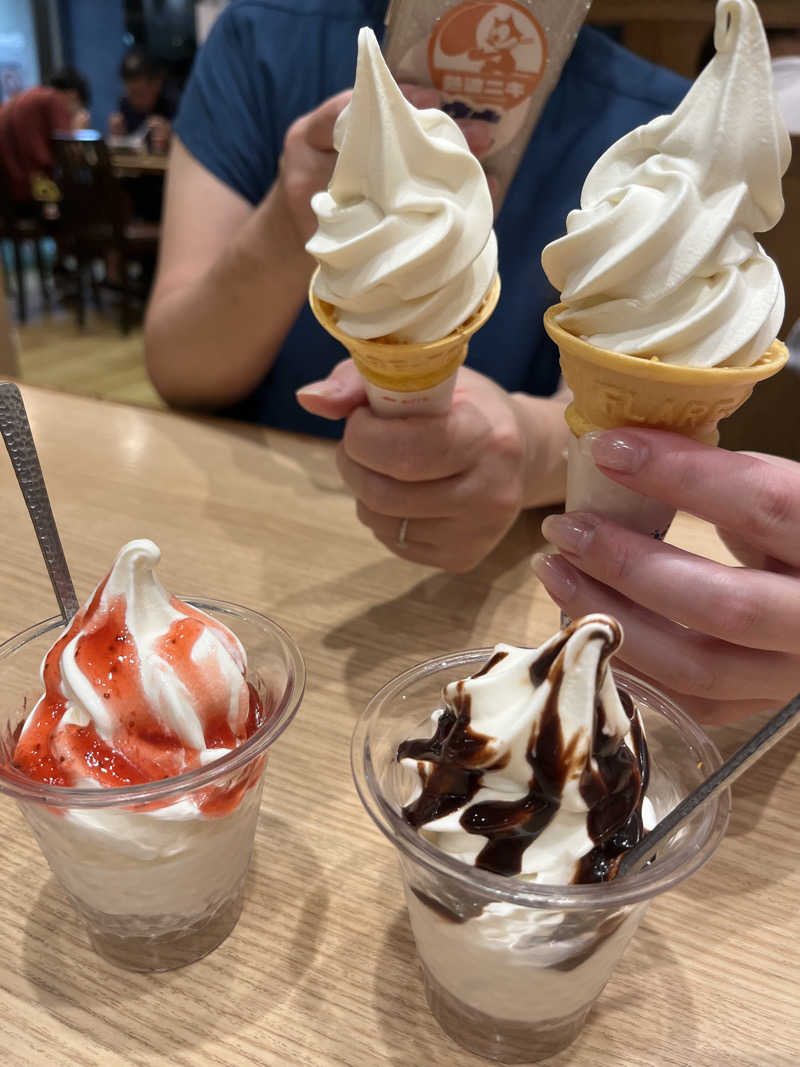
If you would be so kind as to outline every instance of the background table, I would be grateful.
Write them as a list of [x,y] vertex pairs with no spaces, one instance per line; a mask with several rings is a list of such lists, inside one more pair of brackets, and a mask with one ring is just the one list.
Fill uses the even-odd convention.
[[122,177],[132,177],[143,173],[164,175],[168,168],[168,155],[145,152],[136,152],[112,150],[111,155],[112,166],[117,174]]
[[[400,561],[385,550],[355,521],[353,504],[339,484],[329,442],[131,408],[27,388],[24,392],[79,594],[84,599],[126,539],[150,536],[163,548],[162,579],[171,590],[227,598],[269,613],[297,638],[306,656],[310,682],[303,707],[271,757],[245,912],[233,935],[210,957],[181,971],[148,977],[119,971],[95,956],[16,808],[0,798],[0,930],[0,1061],[4,1067],[175,1065],[470,1067],[483,1062],[456,1049],[427,1013],[391,846],[370,823],[351,787],[347,747],[353,723],[371,693],[400,669],[437,652],[496,641],[538,644],[557,627],[557,613],[530,571],[529,556],[539,545],[539,514],[525,514],[499,549],[469,576],[452,576]],[[736,786],[732,827],[716,856],[694,879],[653,904],[635,940],[574,1047],[549,1063],[562,1067],[796,1067],[800,1048],[800,1009],[797,995],[800,881],[800,735],[785,740]],[[8,463],[0,462],[0,504],[4,518],[0,557],[0,636],[5,638],[56,609],[32,533]],[[727,559],[715,537],[696,520],[678,517],[673,538]],[[729,752],[753,724],[716,732],[721,747]]]
[[[587,21],[600,25],[616,25],[620,27],[622,43],[635,52],[658,64],[669,67],[689,78],[694,78],[698,72],[698,63],[702,46],[713,29],[717,0],[593,0]],[[795,0],[756,0],[763,23],[768,28],[800,28],[800,4]]]

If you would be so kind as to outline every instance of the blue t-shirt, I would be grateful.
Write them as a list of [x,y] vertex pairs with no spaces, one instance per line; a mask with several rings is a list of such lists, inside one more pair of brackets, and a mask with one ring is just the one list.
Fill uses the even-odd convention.
[[[497,311],[470,343],[468,364],[510,390],[545,396],[554,393],[559,377],[557,350],[542,329],[542,313],[558,296],[545,278],[540,261],[541,248],[564,232],[566,214],[578,205],[585,176],[600,154],[626,132],[660,114],[673,110],[686,91],[688,82],[629,53],[605,35],[587,26],[582,31],[544,110],[496,221],[502,291]],[[365,24],[381,34],[387,0],[238,0],[223,11],[197,58],[174,127],[189,152],[214,175],[255,205],[261,201],[275,178],[284,137],[291,122],[354,82],[358,29]],[[324,377],[345,354],[304,306],[269,373],[252,394],[227,412],[251,421],[319,435],[340,436],[342,426],[304,413],[293,393],[304,384]]]

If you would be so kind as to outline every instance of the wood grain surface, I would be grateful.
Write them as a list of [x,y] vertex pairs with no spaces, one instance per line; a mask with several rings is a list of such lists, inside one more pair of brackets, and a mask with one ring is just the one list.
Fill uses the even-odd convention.
[[[717,0],[593,0],[589,15],[589,22],[606,23],[623,23],[629,21],[646,21],[701,22],[713,27]],[[783,28],[800,26],[800,7],[795,0],[755,0],[765,26]]]
[[168,168],[168,155],[152,153],[143,151],[118,151],[111,150],[111,157],[112,166],[120,176],[134,176],[141,173],[160,174],[165,174]]
[[[235,600],[271,615],[294,635],[305,653],[310,680],[304,705],[271,757],[245,911],[232,937],[208,958],[181,971],[147,977],[120,971],[95,956],[15,806],[0,797],[0,929],[0,1061],[3,1067],[173,1065],[465,1067],[483,1062],[459,1050],[440,1032],[426,1009],[392,849],[369,822],[350,783],[348,748],[353,722],[372,693],[401,668],[441,651],[505,641],[537,645],[557,627],[558,614],[529,569],[530,554],[541,545],[538,512],[524,515],[499,549],[469,576],[450,576],[391,557],[355,520],[353,503],[340,486],[329,442],[23,388],[54,506],[80,597],[86,597],[126,539],[153,537],[163,550],[161,577],[169,589]],[[621,965],[572,1048],[549,1062],[555,1067],[792,1067],[800,1060],[800,1008],[797,994],[800,884],[800,731],[770,752],[735,788],[732,828],[715,857],[694,879],[654,903]],[[1,463],[0,638],[54,613],[54,602],[9,463]],[[712,532],[694,519],[678,517],[671,538],[685,547],[728,559]],[[719,745],[728,753],[755,727],[751,724],[716,732]]]

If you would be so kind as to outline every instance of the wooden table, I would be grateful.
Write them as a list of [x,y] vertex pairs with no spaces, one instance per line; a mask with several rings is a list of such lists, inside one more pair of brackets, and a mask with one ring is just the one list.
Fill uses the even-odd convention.
[[[310,687],[297,719],[277,745],[269,768],[248,900],[237,930],[212,956],[182,971],[152,976],[124,973],[96,958],[15,807],[0,799],[0,930],[0,1061],[4,1067],[174,1065],[465,1067],[483,1062],[460,1051],[440,1032],[426,1010],[392,848],[369,822],[351,786],[347,750],[353,722],[372,692],[401,668],[439,651],[494,642],[540,643],[557,625],[557,613],[529,570],[529,555],[539,544],[539,514],[525,514],[500,549],[469,576],[450,576],[391,557],[355,520],[352,502],[340,487],[328,442],[115,405],[28,388],[25,395],[79,595],[85,597],[126,539],[149,535],[163,547],[162,577],[168,588],[236,600],[272,615],[294,635],[306,654]],[[715,857],[693,880],[653,904],[633,944],[574,1047],[549,1062],[558,1067],[796,1067],[800,1053],[800,1009],[797,995],[800,881],[800,731],[775,749],[736,786],[732,829]],[[54,602],[9,465],[2,464],[1,637],[54,613]],[[727,558],[713,535],[696,521],[681,516],[673,529],[678,543]],[[718,732],[719,745],[728,753],[753,725]]]
[[122,177],[133,177],[142,174],[151,174],[164,175],[168,168],[168,154],[157,154],[143,151],[132,152],[128,151],[112,150],[110,154],[112,166],[117,174]]

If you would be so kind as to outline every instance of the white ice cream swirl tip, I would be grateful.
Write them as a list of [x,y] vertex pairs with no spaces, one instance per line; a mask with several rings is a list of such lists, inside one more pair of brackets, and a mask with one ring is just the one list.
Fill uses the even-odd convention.
[[784,291],[777,268],[753,235],[773,228],[783,213],[781,179],[791,157],[790,143],[773,90],[770,55],[758,11],[752,0],[719,0],[716,11],[715,55],[673,114],[662,116],[631,132],[607,150],[590,171],[581,194],[581,207],[567,217],[567,234],[544,248],[543,268],[567,307],[558,318],[564,329],[602,348],[688,366],[749,366],[756,362],[775,339],[784,315]]
[[479,307],[497,271],[497,246],[493,228],[493,206],[485,175],[455,121],[438,109],[417,110],[405,99],[386,66],[373,32],[365,27],[359,32],[357,73],[352,99],[337,121],[333,140],[339,155],[328,190],[315,195],[311,201],[319,226],[306,248],[320,263],[315,285],[316,296],[335,306],[339,328],[352,337],[372,339],[391,336],[392,340],[417,343],[439,340],[449,334]]

